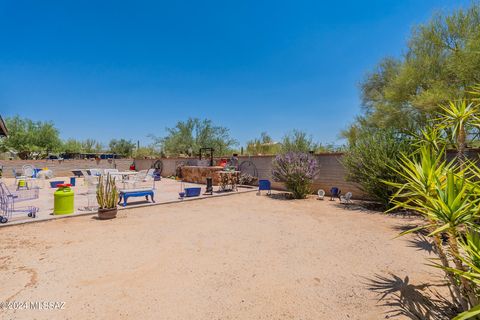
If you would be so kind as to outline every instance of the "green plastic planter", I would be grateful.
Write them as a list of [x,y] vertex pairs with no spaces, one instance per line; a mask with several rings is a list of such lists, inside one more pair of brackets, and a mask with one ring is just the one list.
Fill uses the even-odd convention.
[[70,184],[59,184],[57,189],[54,194],[54,215],[58,215],[71,214],[74,212],[74,193],[72,189]]

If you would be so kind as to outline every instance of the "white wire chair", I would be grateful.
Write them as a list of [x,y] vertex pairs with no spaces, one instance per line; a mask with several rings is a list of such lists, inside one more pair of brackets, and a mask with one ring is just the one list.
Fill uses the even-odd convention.
[[81,170],[82,174],[84,178],[85,185],[86,185],[88,190],[93,189],[94,189],[96,193],[96,189],[99,183],[99,178],[101,177],[94,175],[89,175],[87,171],[85,170]]
[[87,170],[79,170],[81,171],[84,178],[84,182],[87,187],[87,191],[83,194],[87,197],[87,206],[81,208],[78,210],[85,211],[94,211],[98,209],[98,205],[96,197],[97,190],[99,183],[100,176],[92,175],[88,174]]
[[124,187],[125,189],[129,189],[133,188],[134,189],[136,188],[138,184],[148,181],[147,178],[147,170],[142,170],[130,178],[123,181]]
[[318,195],[318,199],[320,200],[324,200],[325,192],[323,189],[319,189],[317,193]]
[[32,165],[24,165],[22,168],[22,175],[24,178],[26,182],[26,185],[27,189],[38,188],[37,180],[36,176],[35,167]]
[[28,178],[33,178],[35,175],[35,167],[31,165],[25,165],[22,167],[23,175],[26,176]]
[[340,203],[345,205],[346,206],[347,206],[353,203],[353,201],[351,199],[353,195],[352,192],[348,192],[344,195],[341,195],[340,198]]
[[102,174],[102,170],[100,169],[87,169],[90,171],[90,175],[93,176],[101,176]]
[[110,174],[114,173],[118,173],[120,171],[117,169],[112,168],[108,168],[103,170],[104,175],[106,175],[110,173]]

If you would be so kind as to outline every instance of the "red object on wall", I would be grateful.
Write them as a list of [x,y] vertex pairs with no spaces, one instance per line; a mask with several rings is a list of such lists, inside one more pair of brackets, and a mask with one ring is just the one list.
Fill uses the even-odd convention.
[[221,159],[220,161],[219,159],[218,166],[225,167],[227,163],[227,159]]
[[135,171],[136,169],[136,168],[134,163],[132,163],[129,168],[131,171]]

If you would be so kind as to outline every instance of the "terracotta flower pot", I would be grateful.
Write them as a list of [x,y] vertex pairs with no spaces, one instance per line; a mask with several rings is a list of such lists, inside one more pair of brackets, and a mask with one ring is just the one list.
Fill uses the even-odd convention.
[[117,212],[117,208],[112,208],[114,209],[99,209],[98,212],[98,217],[100,220],[104,220],[116,218]]

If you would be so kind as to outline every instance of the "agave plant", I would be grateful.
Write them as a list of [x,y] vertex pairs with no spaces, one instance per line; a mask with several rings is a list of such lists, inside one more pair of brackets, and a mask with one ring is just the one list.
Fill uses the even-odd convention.
[[113,209],[117,207],[118,199],[119,197],[117,188],[115,182],[115,178],[112,178],[108,173],[105,180],[104,180],[102,175],[99,179],[99,184],[97,190],[97,201],[100,209]]

